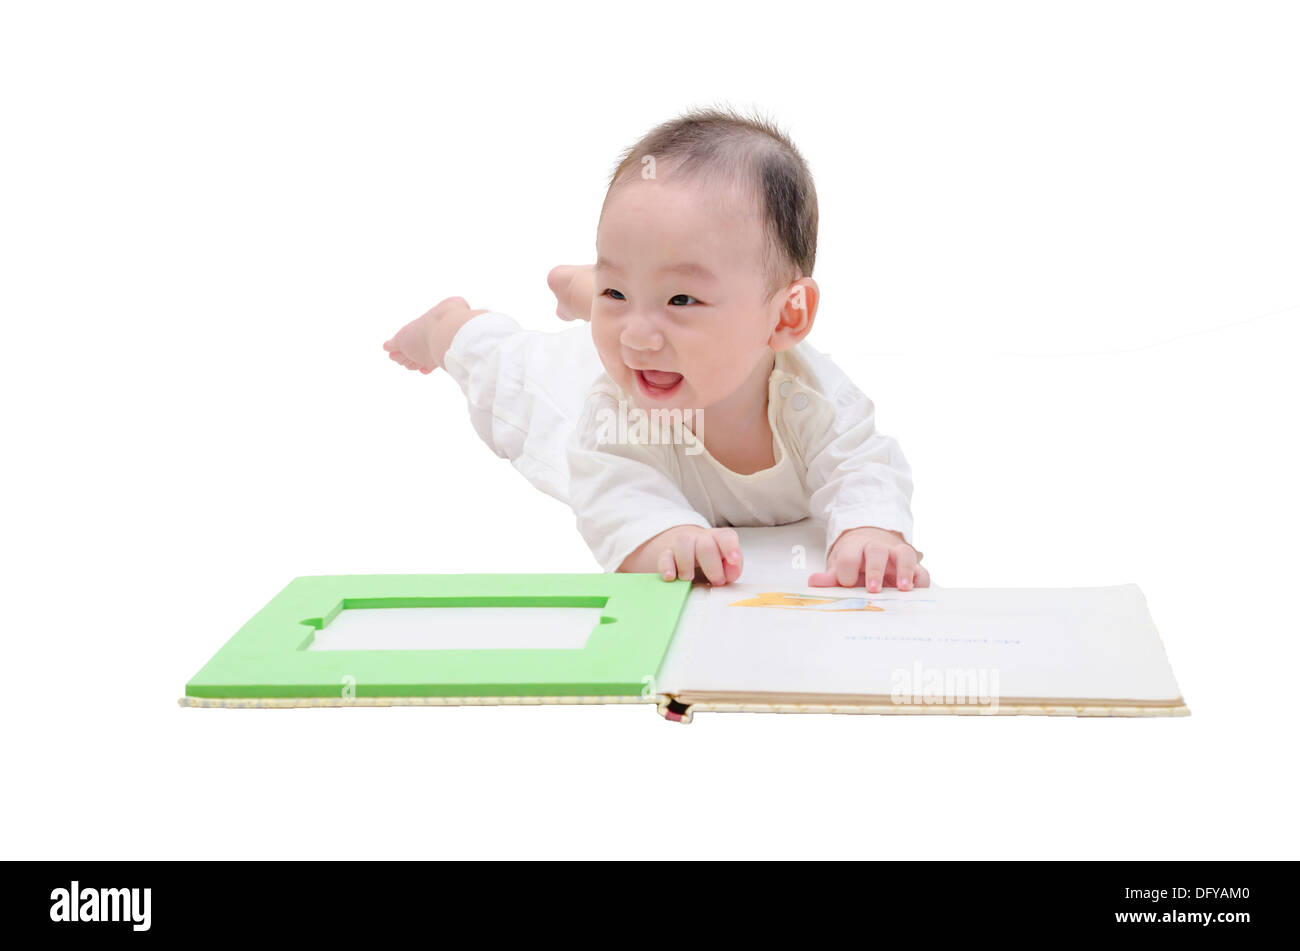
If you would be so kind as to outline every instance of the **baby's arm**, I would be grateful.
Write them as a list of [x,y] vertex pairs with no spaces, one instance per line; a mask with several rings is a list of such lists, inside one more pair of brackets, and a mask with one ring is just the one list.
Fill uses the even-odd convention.
[[836,409],[828,425],[806,448],[811,513],[826,522],[828,542],[827,570],[810,576],[810,586],[863,586],[873,592],[890,585],[906,590],[929,585],[929,572],[918,564],[921,556],[910,544],[912,525],[910,502],[912,488],[911,471],[895,440],[875,431],[873,403],[828,361],[822,371],[832,385],[830,404]]
[[697,573],[718,586],[738,579],[744,566],[737,533],[731,528],[715,528],[691,505],[670,473],[671,465],[661,446],[614,438],[619,430],[614,414],[631,410],[610,394],[598,391],[591,394],[568,448],[569,497],[581,533],[604,571],[655,572],[666,580],[696,579]]
[[548,285],[557,298],[556,315],[565,320],[589,320],[595,293],[594,282],[594,267],[590,265],[583,266],[558,266],[552,269],[548,276]]

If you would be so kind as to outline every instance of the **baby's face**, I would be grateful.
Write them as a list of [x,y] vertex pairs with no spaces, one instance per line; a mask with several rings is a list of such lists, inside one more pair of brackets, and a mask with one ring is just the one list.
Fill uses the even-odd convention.
[[766,296],[763,256],[765,237],[755,204],[739,194],[701,184],[660,179],[637,180],[616,187],[608,200],[597,234],[597,259],[591,326],[596,347],[608,375],[643,408],[703,410],[736,393],[771,352],[767,344],[779,319],[782,296]]

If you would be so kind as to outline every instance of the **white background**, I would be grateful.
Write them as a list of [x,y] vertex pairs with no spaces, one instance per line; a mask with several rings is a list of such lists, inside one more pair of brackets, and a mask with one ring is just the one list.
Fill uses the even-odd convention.
[[[655,4],[6,4],[0,14],[0,245],[4,427],[1,849],[7,858],[264,857],[1298,857],[1295,788],[1297,650],[1296,352],[1300,337],[1300,22],[1294,5],[1253,3]],[[665,723],[646,707],[245,711],[179,709],[185,681],[293,575],[321,573],[597,571],[564,506],[538,493],[476,439],[454,382],[398,370],[379,345],[399,325],[452,293],[541,329],[555,326],[544,278],[552,264],[590,261],[605,178],[623,147],[688,105],[760,107],[793,135],[817,178],[822,220],[816,277],[825,295],[812,343],[833,356],[877,402],[879,426],[899,439],[915,470],[917,539],[938,582],[950,586],[1142,585],[1193,716],[1182,720],[701,716],[688,728]]]

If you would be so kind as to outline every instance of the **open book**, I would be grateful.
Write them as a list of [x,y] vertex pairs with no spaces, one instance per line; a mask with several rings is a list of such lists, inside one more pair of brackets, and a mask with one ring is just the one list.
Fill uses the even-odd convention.
[[688,722],[699,711],[812,712],[909,714],[1175,716],[1189,714],[1142,596],[1137,586],[1051,589],[917,589],[909,592],[805,587],[807,575],[820,566],[819,528],[804,522],[775,529],[741,529],[747,564],[740,583],[721,587],[662,581],[655,575],[399,575],[297,578],[229,641],[189,683],[182,704],[193,706],[298,706],[586,703],[653,703],[664,717]]

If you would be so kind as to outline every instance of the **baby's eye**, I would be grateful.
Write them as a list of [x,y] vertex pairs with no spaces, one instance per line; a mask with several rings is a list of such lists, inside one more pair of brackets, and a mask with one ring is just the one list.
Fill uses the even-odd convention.
[[668,302],[670,306],[688,306],[688,302],[693,302],[698,303],[697,300],[689,295],[683,294],[673,295]]
[[612,288],[607,288],[602,292],[602,296],[609,296],[613,299],[618,300],[626,300],[622,292]]

